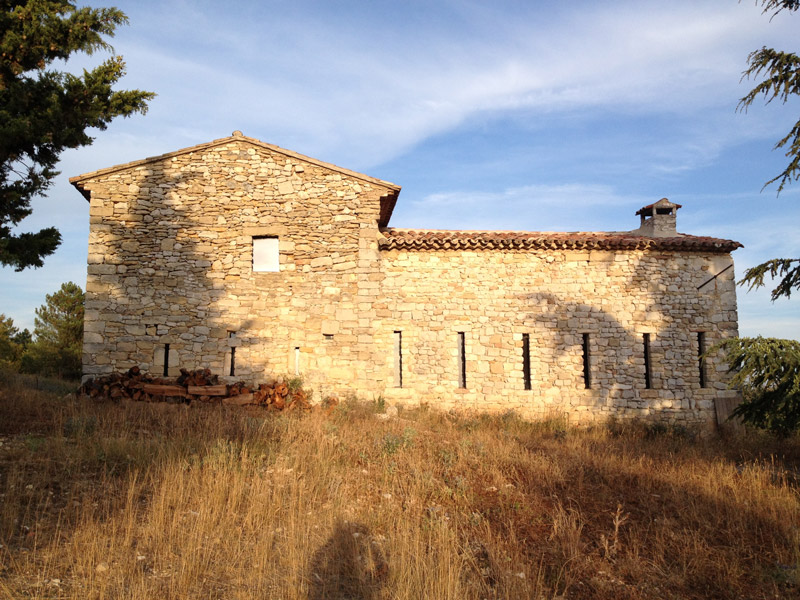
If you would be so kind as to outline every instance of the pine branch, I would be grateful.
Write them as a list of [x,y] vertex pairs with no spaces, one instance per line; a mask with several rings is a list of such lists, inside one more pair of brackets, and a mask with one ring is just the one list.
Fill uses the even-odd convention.
[[[772,302],[783,296],[789,298],[793,290],[800,289],[800,259],[772,259],[747,270],[743,278],[739,281],[739,285],[748,285],[748,291],[765,285],[764,278],[768,275],[772,278],[778,277],[782,278],[778,285],[771,293]],[[798,265],[793,266],[794,262]]]
[[797,11],[800,7],[800,0],[762,0],[763,9],[762,14],[766,14],[773,11],[770,20],[783,10],[788,10],[792,12]]
[[[777,99],[784,103],[794,96],[800,96],[800,58],[797,54],[778,51],[763,46],[762,49],[752,52],[748,57],[749,67],[744,71],[742,79],[747,79],[765,76],[751,91],[740,100],[736,110],[745,112],[759,96],[763,96],[766,105]],[[791,159],[787,167],[779,174],[765,183],[764,188],[775,182],[779,182],[777,193],[782,191],[787,183],[800,179],[800,120],[798,120],[787,135],[775,144],[774,149],[782,148],[788,145],[786,156]]]
[[792,96],[800,93],[800,58],[796,54],[779,51],[769,48],[764,47],[760,49],[750,53],[747,60],[749,67],[744,71],[742,79],[748,79],[760,76],[764,71],[767,77],[739,101],[739,110],[746,110],[760,94],[764,94],[767,104],[778,96],[784,103]]
[[728,339],[712,348],[709,352],[723,351],[729,370],[733,375],[730,385],[741,390],[745,400],[734,411],[734,415],[742,418],[745,423],[768,429],[781,435],[788,435],[800,428],[800,341],[758,337]]
[[148,102],[155,94],[139,90],[113,90],[126,70],[121,57],[114,55],[92,70],[85,70],[81,76],[47,68],[57,59],[68,59],[71,55],[112,49],[105,39],[113,36],[117,27],[127,23],[127,17],[117,8],[78,8],[73,0],[20,0],[16,2],[2,2],[0,9],[0,265],[8,265],[20,270],[30,266],[41,266],[43,257],[53,253],[61,238],[53,227],[34,234],[12,235],[11,228],[30,214],[32,198],[44,195],[57,175],[56,166],[64,149],[86,146],[92,144],[91,129],[104,130],[113,119],[146,112]]
[[17,272],[32,266],[37,268],[43,266],[43,257],[52,254],[62,241],[59,233],[54,227],[43,229],[36,233],[22,233],[18,235],[13,235],[5,228],[0,228],[0,264],[13,267]]

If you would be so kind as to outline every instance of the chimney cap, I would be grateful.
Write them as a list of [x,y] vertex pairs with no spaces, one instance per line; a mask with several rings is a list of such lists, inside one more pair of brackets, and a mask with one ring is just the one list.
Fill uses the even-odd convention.
[[683,206],[679,204],[670,202],[667,198],[661,198],[658,202],[647,205],[638,210],[635,214],[645,216],[652,216],[659,208],[664,209],[675,209],[676,211]]

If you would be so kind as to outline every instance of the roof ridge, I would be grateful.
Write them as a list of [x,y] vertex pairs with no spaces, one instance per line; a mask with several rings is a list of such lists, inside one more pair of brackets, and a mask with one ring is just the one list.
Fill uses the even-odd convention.
[[159,155],[128,162],[70,177],[69,182],[83,192],[80,183],[97,177],[190,153],[196,152],[235,141],[242,141],[324,168],[384,187],[396,192],[400,192],[401,186],[329,163],[244,135],[237,131],[230,136],[213,140]]

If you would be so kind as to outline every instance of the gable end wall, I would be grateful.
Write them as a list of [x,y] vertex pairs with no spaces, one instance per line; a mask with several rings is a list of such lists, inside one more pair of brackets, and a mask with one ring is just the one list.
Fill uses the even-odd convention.
[[[377,223],[383,187],[242,142],[234,142],[122,170],[81,183],[91,193],[84,364],[84,375],[91,376],[122,370],[135,364],[161,375],[164,343],[170,344],[170,375],[180,366],[188,368],[210,367],[214,372],[228,374],[231,346],[236,346],[236,379],[263,380],[265,374],[293,374],[297,347],[304,365],[327,371],[332,378],[351,379],[341,366],[357,355],[366,363],[371,359],[370,324],[357,316],[371,301],[370,286],[377,262]],[[280,273],[254,273],[252,269],[252,237],[277,236],[280,242]],[[340,333],[332,344],[319,345],[320,336],[335,325]]]

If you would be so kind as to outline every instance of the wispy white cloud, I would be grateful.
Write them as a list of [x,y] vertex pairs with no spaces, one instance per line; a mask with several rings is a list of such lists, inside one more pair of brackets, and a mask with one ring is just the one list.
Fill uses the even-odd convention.
[[[153,105],[153,116],[174,126],[188,113],[202,123],[197,132],[204,139],[237,121],[252,134],[274,141],[272,135],[302,144],[311,152],[340,156],[346,162],[366,167],[384,162],[433,135],[440,134],[481,113],[506,113],[533,108],[541,113],[596,109],[650,114],[658,112],[685,113],[726,102],[733,106],[741,88],[737,82],[747,53],[771,32],[771,37],[785,35],[783,25],[754,17],[753,7],[712,3],[637,3],[583,4],[572,12],[515,5],[513,12],[501,4],[491,9],[471,3],[453,3],[447,16],[460,21],[457,28],[436,20],[440,8],[411,3],[405,18],[390,27],[374,12],[344,18],[327,10],[309,13],[299,22],[297,9],[265,15],[257,3],[240,3],[237,21],[207,2],[201,10],[182,1],[157,9],[155,17],[173,16],[159,26],[158,22],[137,23],[148,35],[125,35],[125,51],[135,83],[154,88],[162,95]],[[431,13],[431,23],[415,31],[414,11]]]
[[[640,207],[654,200],[617,193],[611,186],[571,183],[560,185],[545,185],[533,184],[486,192],[463,190],[440,192],[428,195],[419,200],[407,202],[400,219],[393,219],[392,224],[399,227],[425,227],[451,229],[490,229],[552,231],[559,230],[601,230],[610,221],[606,213],[611,209]],[[610,228],[619,230],[632,229],[636,226],[632,217],[627,221]]]
[[[737,267],[795,250],[797,213],[774,208],[765,198],[698,195],[679,198],[669,191],[700,170],[724,179],[726,173],[719,163],[733,148],[762,139],[765,153],[786,128],[786,113],[773,106],[737,116],[736,103],[752,83],[738,81],[748,52],[765,44],[795,49],[797,21],[784,14],[770,21],[750,2],[636,0],[558,3],[451,1],[291,2],[180,0],[98,0],[91,5],[116,4],[128,13],[132,25],[119,31],[113,44],[129,63],[123,86],[157,91],[149,115],[116,122],[91,147],[64,154],[63,177],[23,226],[28,230],[57,223],[65,233],[65,244],[43,269],[20,275],[3,269],[2,280],[20,287],[11,294],[35,307],[66,278],[81,279],[85,273],[86,203],[65,181],[68,176],[169,151],[229,134],[233,129],[322,159],[391,179],[404,158],[435,140],[442,155],[429,155],[424,163],[405,162],[402,184],[407,186],[392,223],[399,226],[556,230],[625,230],[637,226],[633,211],[665,194],[686,205],[679,218],[683,231],[741,239],[748,248],[736,253]],[[499,132],[469,165],[437,166],[463,150],[457,133],[483,128]],[[511,150],[503,146],[502,133],[523,131],[528,139]],[[744,323],[756,308],[749,294],[742,313]],[[72,62],[75,67],[96,64],[99,56]],[[729,202],[739,210],[720,211]]]
[[737,262],[748,268],[769,258],[781,256],[800,256],[800,204],[800,189],[788,189],[778,199],[752,193],[677,195],[672,198],[679,203],[684,203],[685,209],[679,212],[679,220],[687,232],[696,233],[713,226],[715,236],[734,239],[743,243],[746,249],[737,252]]

